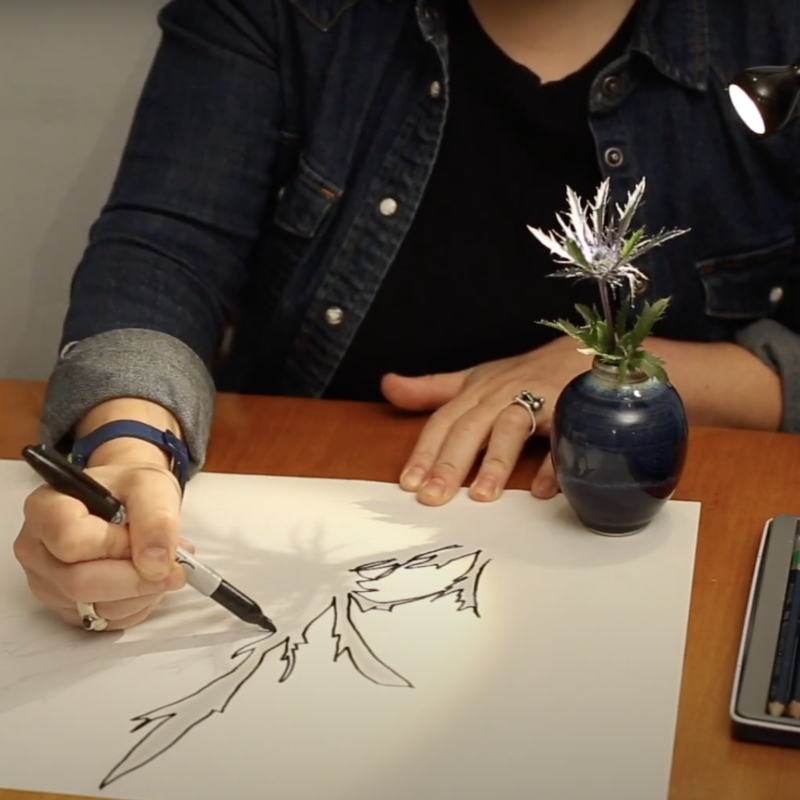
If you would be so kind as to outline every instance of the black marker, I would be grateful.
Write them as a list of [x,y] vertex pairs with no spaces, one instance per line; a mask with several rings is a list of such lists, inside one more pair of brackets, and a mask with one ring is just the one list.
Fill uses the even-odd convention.
[[[111,523],[122,525],[127,524],[127,513],[125,507],[103,486],[59,453],[42,445],[24,447],[22,457],[52,488],[64,494],[71,496],[85,504],[89,512]],[[195,559],[189,552],[179,547],[176,554],[176,561],[184,566],[187,574],[187,582],[196,590],[215,601],[239,618],[273,633],[277,630],[273,622],[265,616],[258,604],[225,580],[212,569]]]

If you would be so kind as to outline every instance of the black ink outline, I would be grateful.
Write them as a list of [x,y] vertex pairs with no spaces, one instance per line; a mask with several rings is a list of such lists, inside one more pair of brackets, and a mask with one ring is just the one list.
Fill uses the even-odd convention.
[[[348,594],[346,600],[346,610],[343,624],[349,628],[354,635],[356,645],[364,649],[372,661],[369,668],[353,653],[353,644],[346,644],[342,647],[342,640],[345,635],[339,628],[339,619],[338,609],[340,602],[333,600],[334,614],[334,623],[331,634],[336,642],[334,657],[334,662],[338,662],[340,656],[347,655],[351,664],[361,675],[375,684],[390,687],[414,688],[411,682],[380,659],[370,647],[353,621],[352,615],[354,606],[363,612],[364,611],[352,594]],[[383,671],[384,675],[383,681],[377,674],[370,674],[372,668],[377,672]]]
[[[490,559],[482,559],[482,550],[462,554],[463,545],[450,545],[419,554],[407,560],[388,559],[372,562],[349,570],[358,575],[357,588],[342,595],[335,595],[326,606],[305,625],[297,639],[287,636],[263,649],[263,645],[275,634],[263,635],[242,645],[231,655],[231,659],[242,658],[234,667],[188,695],[132,719],[135,724],[130,733],[136,733],[155,723],[114,766],[98,785],[101,790],[125,776],[145,766],[173,747],[197,726],[217,713],[222,714],[239,691],[261,667],[268,655],[283,648],[280,660],[286,663],[278,682],[283,683],[291,676],[297,663],[297,650],[308,643],[309,630],[331,611],[333,616],[330,635],[334,642],[333,662],[337,663],[345,654],[355,670],[374,684],[389,687],[415,688],[410,681],[392,668],[372,650],[354,621],[354,613],[376,611],[392,612],[395,607],[425,600],[432,602],[447,597],[454,597],[458,611],[470,610],[479,618],[478,591],[480,580]],[[444,588],[424,595],[388,601],[371,600],[369,595],[376,590],[364,585],[386,578],[399,569],[441,568],[455,561],[472,557],[472,561],[466,570]],[[186,707],[195,698],[210,694],[228,681],[233,686],[220,701],[214,702],[200,714],[189,715],[190,721],[172,737],[165,737],[152,753],[140,759],[136,758],[155,734],[181,716],[180,706]],[[382,570],[379,575],[369,576],[364,574],[373,570]],[[238,671],[245,669],[241,678],[233,678]]]

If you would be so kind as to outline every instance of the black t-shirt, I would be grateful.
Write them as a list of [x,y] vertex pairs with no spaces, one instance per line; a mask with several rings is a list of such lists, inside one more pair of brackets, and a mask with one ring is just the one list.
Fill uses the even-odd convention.
[[454,0],[449,6],[450,104],[441,147],[417,214],[393,264],[328,389],[325,397],[370,400],[381,400],[380,377],[389,372],[417,375],[454,371],[529,351],[551,341],[558,332],[536,323],[539,319],[575,318],[574,303],[597,304],[597,290],[593,283],[546,277],[557,269],[549,252],[526,230],[528,225],[548,230],[556,226],[555,214],[566,208],[566,185],[573,187],[582,198],[592,198],[601,179],[595,143],[587,120],[590,85],[600,69],[622,54],[633,14],[603,50],[582,69],[558,81],[542,84],[537,75],[508,57],[485,32],[466,0]]

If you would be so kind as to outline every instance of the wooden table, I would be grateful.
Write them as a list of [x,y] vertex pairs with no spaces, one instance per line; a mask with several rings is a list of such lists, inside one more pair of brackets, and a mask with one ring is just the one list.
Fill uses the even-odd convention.
[[[670,793],[671,800],[794,800],[800,796],[800,751],[737,742],[731,738],[728,705],[749,583],[764,521],[778,512],[800,514],[800,436],[698,428],[691,432],[688,464],[676,498],[703,502]],[[425,419],[403,414],[381,405],[295,399],[222,396],[219,403],[207,467],[211,471],[395,481]],[[0,458],[16,458],[24,445],[36,440],[43,385],[29,382],[0,381]],[[526,488],[545,451],[525,455],[511,481],[511,488]],[[0,790],[0,800],[56,800],[57,796]]]

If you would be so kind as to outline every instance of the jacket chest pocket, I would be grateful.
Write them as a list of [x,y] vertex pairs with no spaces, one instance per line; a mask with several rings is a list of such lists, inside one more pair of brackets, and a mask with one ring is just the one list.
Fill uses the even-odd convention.
[[309,291],[315,269],[309,257],[334,215],[343,191],[309,166],[301,153],[277,190],[273,201],[268,232],[259,251],[260,272],[267,287],[267,291],[277,303],[280,294],[293,286],[296,292]]
[[313,239],[318,232],[329,213],[342,194],[342,190],[310,167],[301,154],[298,160],[296,171],[278,191],[273,221],[282,231],[306,240]]
[[783,309],[791,307],[791,300],[797,301],[800,287],[800,264],[796,259],[794,239],[787,239],[767,247],[731,255],[703,260],[696,264],[705,295],[705,313],[712,318],[724,320],[751,320],[778,315]]

